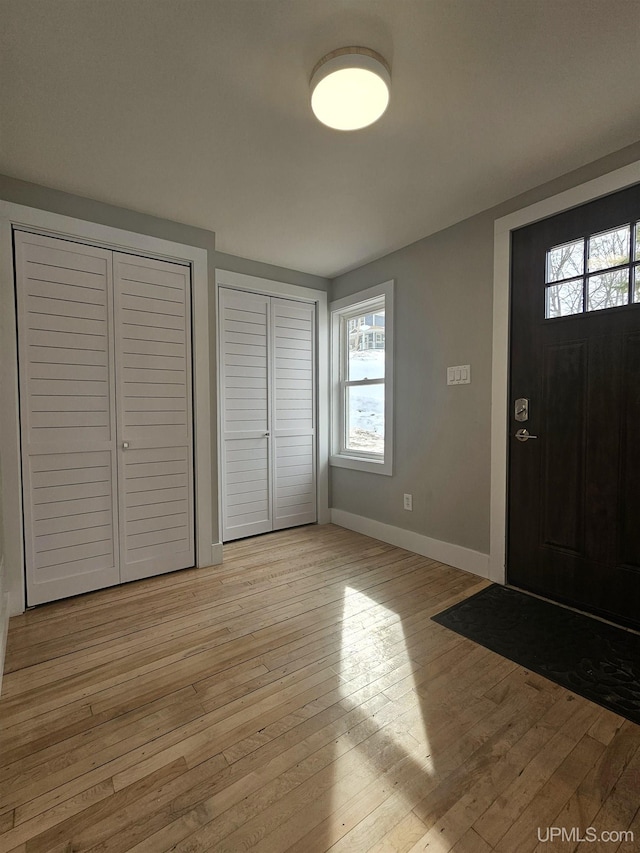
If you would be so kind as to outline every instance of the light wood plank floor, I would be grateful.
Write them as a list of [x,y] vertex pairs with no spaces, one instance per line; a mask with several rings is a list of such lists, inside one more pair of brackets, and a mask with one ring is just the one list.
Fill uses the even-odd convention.
[[226,545],[224,566],[181,572],[44,606],[11,620],[7,666],[0,708],[0,850],[24,853],[211,851],[226,853],[448,851],[459,853],[640,849],[633,843],[542,842],[537,833],[551,827],[633,831],[640,840],[640,728],[431,622],[429,616],[486,585],[476,577],[340,528],[311,526]]

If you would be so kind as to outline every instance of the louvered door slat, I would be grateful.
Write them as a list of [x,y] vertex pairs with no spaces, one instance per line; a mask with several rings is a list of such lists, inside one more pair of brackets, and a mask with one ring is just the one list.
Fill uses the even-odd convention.
[[116,493],[112,279],[111,252],[66,241],[17,231],[15,239],[16,262],[27,595],[29,606],[113,584],[119,582]]
[[[193,487],[190,272],[187,266],[114,253],[114,279],[116,312],[117,370],[120,506],[120,555],[122,580],[126,581],[193,566],[195,561]],[[150,517],[154,523],[141,527],[140,521]]]
[[315,407],[315,308],[313,304],[220,288],[220,307],[221,408],[223,428],[223,498],[224,540],[316,521]]
[[221,288],[220,298],[221,410],[223,433],[223,537],[225,541],[272,530],[271,487],[269,456],[270,450],[268,389],[269,385],[268,366],[269,298],[255,294],[249,294]]
[[274,530],[316,521],[316,458],[314,380],[315,368],[315,305],[278,298],[273,298],[271,308],[273,355],[273,479]]

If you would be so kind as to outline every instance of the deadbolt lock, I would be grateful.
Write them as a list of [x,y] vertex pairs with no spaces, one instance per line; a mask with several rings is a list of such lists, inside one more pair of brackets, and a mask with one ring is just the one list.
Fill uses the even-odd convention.
[[519,398],[515,401],[514,410],[514,416],[516,421],[521,422],[526,422],[529,417],[529,398]]

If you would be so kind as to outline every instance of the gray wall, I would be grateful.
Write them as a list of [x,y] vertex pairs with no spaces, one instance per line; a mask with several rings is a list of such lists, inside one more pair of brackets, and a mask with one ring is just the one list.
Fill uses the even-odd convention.
[[[0,199],[208,249],[210,296],[213,292],[215,267],[324,290],[336,299],[390,278],[396,279],[395,450],[394,476],[388,477],[343,469],[331,469],[331,506],[485,553],[489,550],[490,420],[493,261],[493,225],[496,218],[639,159],[640,142],[623,150],[340,277],[330,284],[326,279],[216,252],[213,232],[53,190],[0,175]],[[216,423],[215,304],[210,300],[212,387],[212,441],[216,448]],[[472,385],[446,387],[445,378],[447,365],[471,363]],[[413,513],[402,510],[402,496],[406,491],[414,495]],[[212,469],[214,501],[218,474],[214,458]],[[217,508],[214,508],[214,532],[217,528]],[[0,518],[0,555],[3,549]]]
[[[640,142],[603,159],[335,279],[332,283],[331,298],[335,300],[392,278],[396,280],[395,307],[395,411],[394,472],[392,477],[332,467],[330,506],[487,554],[489,550],[492,306],[494,222],[499,217],[640,159]],[[471,385],[446,386],[446,367],[471,363]],[[413,512],[403,511],[403,493],[413,493]]]
[[302,272],[243,258],[220,252],[216,252],[216,264],[217,268],[259,277],[327,292],[330,290],[330,280],[316,275]]
[[[217,498],[217,463],[215,457],[217,442],[216,380],[217,376],[216,343],[215,269],[220,268],[321,290],[329,290],[328,279],[216,252],[214,232],[159,218],[19,180],[5,175],[0,175],[0,198],[6,201],[176,242],[203,248],[208,251],[209,303],[211,386],[212,438],[213,526],[214,542],[219,540]],[[0,551],[1,555],[2,532],[0,528]]]
[[[0,566],[3,566],[4,554],[4,531],[3,514],[2,501],[0,498]],[[2,464],[1,453],[0,456],[0,497],[2,494]],[[4,589],[4,585],[0,581],[0,588]],[[0,600],[0,609],[3,603]]]

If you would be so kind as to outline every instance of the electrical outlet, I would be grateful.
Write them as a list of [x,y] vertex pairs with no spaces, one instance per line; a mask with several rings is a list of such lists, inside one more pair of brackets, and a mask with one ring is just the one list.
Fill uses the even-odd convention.
[[404,509],[408,511],[412,511],[412,495],[410,494],[404,494]]

